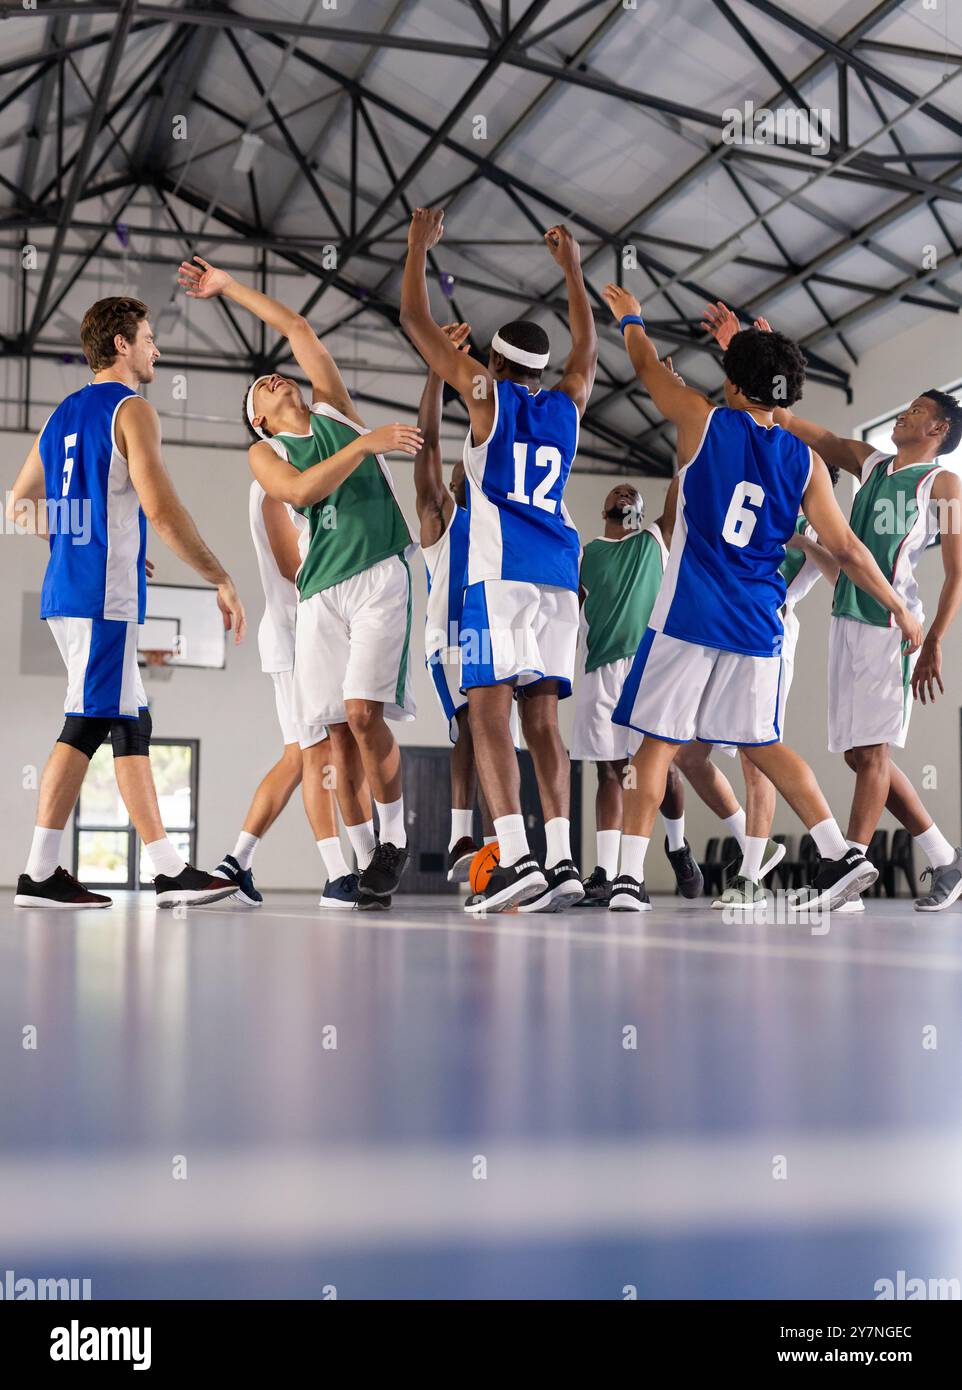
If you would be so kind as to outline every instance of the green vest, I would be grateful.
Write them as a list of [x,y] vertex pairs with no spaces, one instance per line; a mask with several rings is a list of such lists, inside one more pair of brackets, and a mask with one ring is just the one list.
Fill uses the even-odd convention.
[[633,657],[646,630],[663,575],[667,551],[655,526],[617,540],[595,538],[584,547],[579,581],[586,594],[583,609],[587,640],[586,673],[625,657]]
[[[851,529],[870,551],[882,572],[913,614],[921,619],[922,609],[915,578],[915,567],[930,538],[928,507],[933,483],[941,465],[927,462],[892,470],[893,456],[870,457],[863,472],[862,484],[854,499],[850,520]],[[857,586],[842,572],[836,582],[832,615],[884,627],[893,626],[893,620],[888,610]]]
[[[307,552],[297,576],[297,587],[302,601],[395,555],[403,555],[412,540],[395,496],[387,467],[376,455],[368,455],[338,487],[322,500],[299,510],[309,521],[309,540]],[[326,405],[318,403],[312,406],[311,434],[303,436],[281,433],[273,437],[290,463],[302,473],[352,443],[363,431]]]

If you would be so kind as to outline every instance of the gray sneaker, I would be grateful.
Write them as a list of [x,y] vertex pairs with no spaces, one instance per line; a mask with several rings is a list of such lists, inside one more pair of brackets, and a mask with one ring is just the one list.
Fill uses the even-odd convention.
[[751,909],[766,903],[766,893],[759,885],[746,877],[738,875],[712,904],[712,908],[722,908]]
[[962,847],[956,851],[954,859],[944,866],[926,868],[920,876],[922,880],[929,875],[932,881],[930,891],[915,901],[915,910],[932,912],[944,910],[953,904],[962,894]]

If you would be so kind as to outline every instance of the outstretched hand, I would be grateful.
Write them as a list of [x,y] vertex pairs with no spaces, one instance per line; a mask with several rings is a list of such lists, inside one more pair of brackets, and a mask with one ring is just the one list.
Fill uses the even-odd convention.
[[374,454],[385,454],[391,452],[399,452],[416,455],[423,446],[423,434],[417,426],[404,425],[399,423],[394,423],[389,425],[381,426],[371,431],[363,437],[365,446]]
[[189,297],[200,299],[210,299],[223,293],[231,279],[228,273],[214,267],[200,257],[195,255],[194,259],[199,265],[184,260],[178,268],[177,281]]
[[623,287],[610,283],[603,288],[602,296],[612,313],[614,318],[618,322],[627,315],[640,315],[640,304],[637,298]]
[[[714,337],[723,351],[726,350],[735,334],[741,331],[741,324],[736,314],[722,302],[707,305],[700,327]],[[754,320],[754,327],[760,331],[771,332],[771,327],[766,319],[759,317]]]
[[409,249],[429,251],[439,242],[443,234],[444,210],[418,207],[413,212],[408,234]]
[[471,328],[469,324],[461,322],[444,325],[442,330],[455,348],[464,353],[470,351],[470,340]]
[[580,246],[565,224],[557,224],[544,232],[544,240],[554,260],[564,271],[580,265]]

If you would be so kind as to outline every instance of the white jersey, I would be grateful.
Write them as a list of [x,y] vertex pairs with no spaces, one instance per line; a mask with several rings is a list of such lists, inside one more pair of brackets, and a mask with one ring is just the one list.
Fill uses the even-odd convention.
[[[255,479],[251,484],[249,499],[249,520],[266,606],[258,630],[258,645],[262,671],[268,673],[291,671],[294,665],[294,632],[298,595],[295,585],[281,574],[271,548],[263,513],[266,492]],[[299,540],[303,560],[305,523],[288,505],[287,510],[301,534]]]

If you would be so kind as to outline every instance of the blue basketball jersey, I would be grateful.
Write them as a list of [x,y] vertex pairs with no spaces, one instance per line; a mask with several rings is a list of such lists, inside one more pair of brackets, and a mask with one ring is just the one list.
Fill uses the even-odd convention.
[[119,382],[91,383],[66,398],[49,418],[38,441],[44,472],[50,531],[50,554],[42,590],[41,617],[93,617],[143,623],[146,603],[146,522],[124,458],[115,444],[114,419],[121,403],[137,393]]
[[501,579],[557,586],[577,591],[580,544],[577,531],[563,503],[564,490],[577,449],[580,416],[572,399],[558,389],[532,391],[506,379],[497,383],[493,432],[483,444],[473,446],[470,431],[463,452],[468,484],[468,584]]
[[744,411],[719,407],[711,413],[698,454],[681,472],[676,518],[665,576],[650,619],[650,628],[695,644],[757,656],[779,654],[784,630],[780,610],[785,600],[785,581],[780,571],[813,467],[810,448],[777,426],[766,429]]
[[458,647],[465,588],[467,581],[468,543],[468,515],[466,509],[456,506],[446,529],[439,539],[429,547],[421,547],[427,574],[428,597],[425,620],[426,660],[439,650]]

